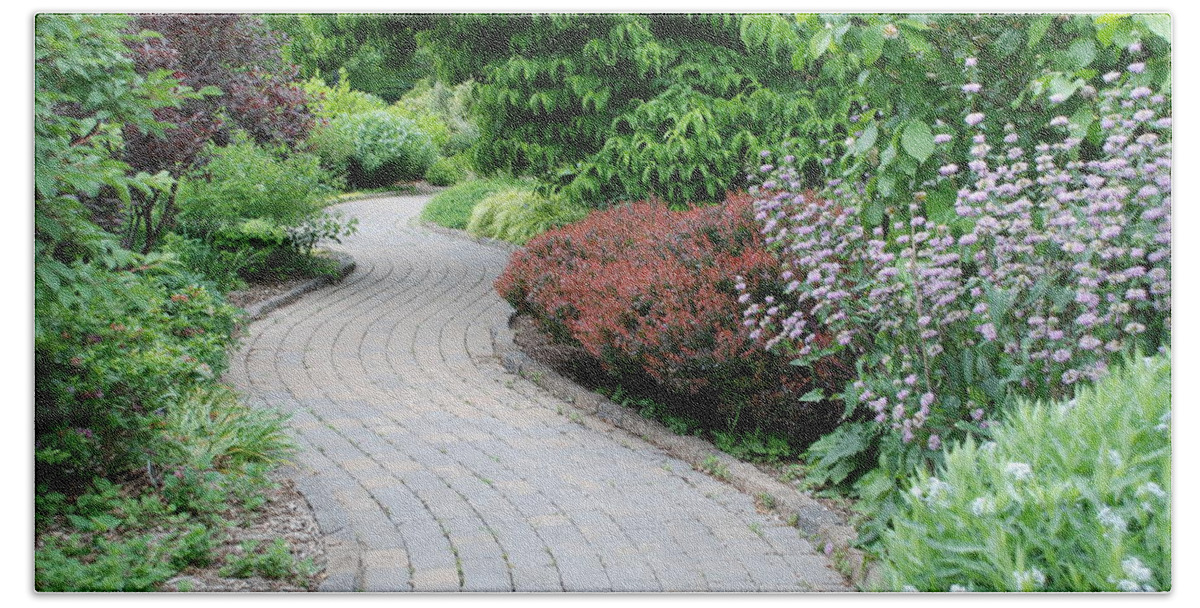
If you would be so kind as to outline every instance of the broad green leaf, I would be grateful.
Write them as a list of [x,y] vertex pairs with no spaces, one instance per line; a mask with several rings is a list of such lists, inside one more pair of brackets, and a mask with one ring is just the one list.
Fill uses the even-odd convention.
[[895,176],[888,174],[878,176],[876,184],[877,192],[884,197],[890,197],[894,194]]
[[1125,16],[1119,15],[1108,14],[1096,17],[1094,21],[1096,28],[1096,38],[1103,46],[1111,46],[1113,43],[1118,31],[1123,30],[1128,31],[1130,28],[1130,23]]
[[891,144],[881,153],[879,161],[879,169],[881,170],[889,166],[896,156],[897,152],[894,143]]
[[928,25],[920,21],[913,19],[903,19],[898,22],[897,25],[916,30],[921,31],[929,30],[930,29]]
[[1076,40],[1070,44],[1066,52],[1066,57],[1072,67],[1071,70],[1079,70],[1084,68],[1091,64],[1094,60],[1096,55],[1096,46],[1093,40],[1086,38]]
[[824,392],[818,388],[809,391],[800,397],[799,400],[803,402],[819,402],[824,400]]
[[907,124],[901,136],[901,144],[904,150],[911,156],[922,163],[934,152],[933,135],[928,125],[918,120],[913,120]]
[[1171,16],[1168,14],[1156,13],[1154,14],[1144,14],[1134,15],[1133,20],[1138,24],[1143,26],[1150,32],[1169,42],[1171,41]]
[[878,132],[877,124],[872,120],[869,125],[864,130],[862,136],[856,140],[854,148],[855,154],[861,154],[871,149],[877,140]]
[[992,45],[1000,59],[1006,59],[1015,53],[1021,45],[1021,32],[1016,30],[1008,30],[999,36]]
[[930,54],[934,52],[934,47],[924,38],[914,32],[909,32],[904,37],[909,47],[910,51],[916,54]]
[[1034,48],[1043,38],[1051,25],[1053,17],[1049,15],[1044,15],[1038,17],[1032,21],[1027,31],[1028,38],[1027,41],[1027,47],[1030,49]]
[[950,224],[959,219],[954,204],[957,198],[957,192],[951,187],[940,187],[928,191],[925,203],[927,216],[930,221],[940,224]]
[[883,220],[884,210],[884,201],[878,197],[866,201],[864,208],[864,218],[869,226],[877,226],[881,224]]
[[865,65],[873,65],[882,55],[885,41],[882,30],[879,26],[871,26],[863,29],[860,34],[860,40],[862,47],[862,60]]
[[814,60],[820,58],[829,48],[832,42],[833,33],[831,29],[821,29],[811,38],[809,48],[809,55]]
[[807,51],[805,48],[801,47],[794,52],[791,59],[792,67],[795,71],[800,71],[804,70],[807,64]]
[[1083,81],[1076,79],[1069,79],[1061,74],[1056,74],[1050,81],[1046,89],[1047,94],[1051,96],[1060,95],[1065,99],[1070,97],[1084,84]]
[[1090,126],[1094,122],[1094,117],[1089,106],[1081,106],[1070,118],[1070,131],[1073,137],[1084,137],[1087,133]]

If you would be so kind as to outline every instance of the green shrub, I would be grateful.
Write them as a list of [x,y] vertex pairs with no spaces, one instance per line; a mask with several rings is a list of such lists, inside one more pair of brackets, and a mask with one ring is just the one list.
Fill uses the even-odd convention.
[[302,87],[312,100],[310,106],[318,118],[329,119],[339,116],[357,114],[386,109],[387,102],[376,96],[366,92],[351,89],[345,68],[338,72],[338,81],[332,86],[327,85],[322,78],[312,78],[302,83]]
[[399,115],[411,118],[429,134],[442,155],[452,156],[469,149],[479,137],[479,130],[468,116],[468,106],[475,85],[471,80],[451,87],[437,81],[421,80],[389,109]]
[[530,190],[522,189],[510,189],[493,194],[479,202],[473,210],[466,229],[473,235],[504,240],[522,245],[530,239],[551,229],[583,219],[587,214],[586,208],[557,199],[547,199]]
[[797,126],[816,117],[833,127],[835,115],[820,112],[811,104],[809,82],[792,70],[797,61],[773,43],[770,51],[745,41],[746,25],[738,15],[608,15],[477,15],[442,22],[423,34],[443,78],[475,77],[474,108],[481,135],[472,148],[474,166],[485,172],[499,171],[536,176],[571,200],[601,207],[610,201],[656,198],[672,203],[719,199],[744,184],[744,167],[758,142],[797,135]]
[[1146,359],[1136,358],[1093,387],[1080,390],[1073,402],[1024,403],[1007,414],[990,442],[979,446],[972,440],[951,447],[936,475],[918,474],[902,511],[893,521],[894,529],[884,533],[882,547],[888,583],[895,590],[909,585],[920,590],[943,591],[958,587],[976,591],[1100,591],[1171,590],[1171,423],[1171,366],[1169,354]]
[[338,240],[354,231],[353,221],[348,223],[323,211],[323,199],[332,191],[327,174],[316,156],[309,154],[278,154],[247,143],[239,143],[216,151],[205,176],[193,176],[181,184],[179,235],[166,237],[162,249],[176,254],[186,265],[195,269],[223,289],[236,288],[243,279],[254,278],[280,279],[293,274],[322,272],[325,264],[310,255],[313,246],[321,239]]
[[87,539],[77,534],[61,539],[51,536],[35,554],[35,590],[46,592],[125,591],[153,591],[157,585],[174,575],[177,569],[172,567],[170,547],[154,534],[144,534],[116,541],[98,537]]
[[220,295],[191,282],[196,278],[179,272],[146,270],[141,273],[115,272],[109,275],[111,294],[92,294],[73,308],[45,306],[38,310],[43,331],[35,341],[35,429],[39,481],[68,484],[100,475],[116,474],[143,464],[156,426],[186,389],[213,381],[225,369],[237,313]]
[[158,463],[165,468],[186,467],[224,471],[240,471],[249,463],[278,463],[291,451],[293,444],[284,431],[285,416],[274,410],[247,407],[239,402],[235,394],[221,387],[202,387],[191,392],[165,413],[163,437],[186,438],[182,441],[163,441],[156,450]]
[[353,150],[348,163],[350,185],[358,187],[371,187],[388,186],[398,181],[420,179],[435,158],[436,150],[428,134],[424,133],[415,122],[385,110],[335,118],[331,124],[332,128],[341,130],[353,143]]
[[533,188],[531,181],[500,177],[467,181],[458,184],[434,196],[421,212],[421,219],[449,228],[462,230],[466,228],[475,206],[486,197],[501,191],[514,188]]
[[435,186],[451,186],[463,180],[469,173],[468,161],[464,155],[457,155],[449,158],[440,157],[431,164],[425,175],[426,181]]
[[318,157],[321,167],[344,182],[348,178],[350,161],[355,151],[353,135],[350,129],[342,128],[337,124],[337,119],[315,126],[308,140],[314,154]]
[[159,248],[161,252],[175,257],[181,264],[210,282],[220,292],[225,293],[246,287],[241,273],[253,265],[258,257],[254,252],[246,250],[223,250],[205,239],[189,237],[174,233],[166,233],[160,241]]
[[181,222],[190,227],[210,231],[219,227],[249,219],[266,220],[281,226],[293,225],[320,214],[322,200],[333,190],[326,182],[326,176],[316,156],[302,153],[280,154],[261,148],[249,142],[241,142],[214,151],[212,161],[206,166],[204,174],[191,177],[181,182],[179,198]]

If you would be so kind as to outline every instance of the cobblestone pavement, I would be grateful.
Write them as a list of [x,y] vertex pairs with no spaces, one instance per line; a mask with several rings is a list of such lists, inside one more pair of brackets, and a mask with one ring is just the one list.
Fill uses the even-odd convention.
[[577,423],[573,409],[530,382],[504,371],[493,348],[492,327],[503,327],[512,310],[491,287],[509,257],[505,250],[421,228],[411,222],[429,197],[372,198],[341,205],[340,210],[360,219],[359,232],[340,247],[357,259],[357,269],[341,283],[310,294],[252,324],[227,379],[246,394],[248,401],[286,409],[300,449],[291,472],[314,509],[328,545],[326,591],[822,591],[847,590],[827,558],[777,518],[757,512],[752,499],[619,428],[599,431]]

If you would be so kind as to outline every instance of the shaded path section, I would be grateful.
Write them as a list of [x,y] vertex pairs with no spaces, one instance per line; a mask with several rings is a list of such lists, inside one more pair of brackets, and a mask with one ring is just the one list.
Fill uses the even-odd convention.
[[507,373],[498,362],[491,329],[504,326],[512,310],[491,288],[509,256],[500,249],[440,234],[410,224],[429,197],[374,198],[343,204],[339,209],[360,219],[359,232],[341,247],[356,259],[357,269],[339,284],[307,295],[253,323],[227,377],[253,403],[278,407],[292,414],[291,425],[300,448],[291,474],[316,513],[328,546],[328,575],[322,591],[791,591],[844,590],[842,579],[796,530],[756,511],[753,500],[622,430],[597,431],[571,421],[570,407],[525,379]]

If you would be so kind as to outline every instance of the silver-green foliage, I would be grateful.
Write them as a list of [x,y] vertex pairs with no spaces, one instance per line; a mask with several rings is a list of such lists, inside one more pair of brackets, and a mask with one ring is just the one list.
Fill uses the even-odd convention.
[[556,199],[545,198],[530,190],[520,189],[509,189],[494,194],[480,201],[475,207],[467,226],[467,231],[477,236],[499,239],[519,244],[523,244],[534,237],[553,228],[581,220],[587,215],[587,210],[581,206]]
[[430,137],[412,120],[382,110],[336,118],[332,123],[336,129],[342,130],[353,144],[351,180],[362,185],[383,185],[400,180],[421,178],[436,156],[436,150]]
[[882,545],[887,584],[896,591],[908,587],[924,591],[1163,591],[1171,589],[1171,413],[1171,365],[1169,355],[1135,360],[1093,387],[1080,392],[1074,401],[1062,403],[1024,403],[1010,413],[989,442],[979,446],[971,440],[950,448],[936,476],[920,473],[892,530],[885,532]]

